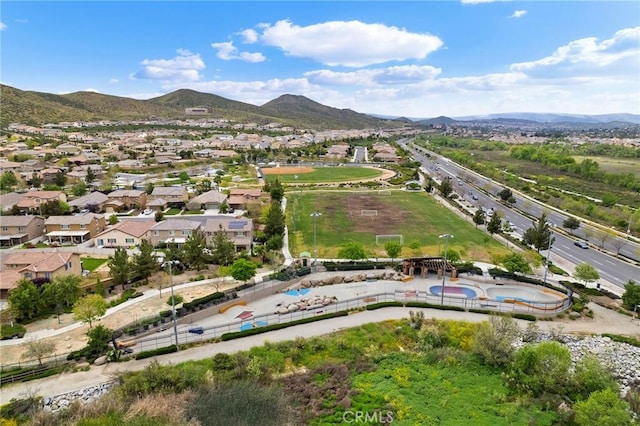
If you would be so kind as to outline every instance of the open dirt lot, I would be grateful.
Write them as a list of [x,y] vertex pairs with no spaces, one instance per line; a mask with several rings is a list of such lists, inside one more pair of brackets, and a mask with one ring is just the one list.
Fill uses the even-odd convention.
[[334,203],[330,203],[322,207],[328,214],[335,212],[344,211],[348,212],[353,232],[358,232],[376,234],[396,234],[412,216],[411,212],[400,209],[391,202],[387,202],[379,197],[372,197],[367,194],[354,194],[346,198],[341,199],[342,205],[338,206]]
[[295,174],[310,173],[315,170],[311,167],[273,167],[271,168],[265,168],[261,169],[265,175],[286,174]]

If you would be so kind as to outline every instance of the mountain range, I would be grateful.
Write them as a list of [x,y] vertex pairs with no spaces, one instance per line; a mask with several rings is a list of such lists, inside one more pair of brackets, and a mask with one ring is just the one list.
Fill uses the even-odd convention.
[[257,106],[224,98],[213,94],[203,93],[187,89],[181,89],[156,98],[141,100],[83,91],[61,95],[32,91],[25,91],[6,85],[0,85],[0,120],[3,127],[13,122],[34,125],[67,121],[132,120],[185,118],[185,108],[206,107],[208,111],[207,118],[222,118],[243,123],[254,122],[261,124],[276,122],[300,128],[325,129],[351,129],[402,126],[404,122],[380,118],[346,109],[339,109],[326,106],[302,96],[283,95],[261,106]]
[[186,108],[207,107],[209,118],[224,118],[235,122],[266,124],[274,121],[297,128],[324,129],[355,129],[405,126],[409,124],[424,125],[443,124],[447,125],[522,128],[533,127],[588,128],[614,128],[640,124],[640,114],[615,114],[591,115],[540,113],[507,113],[459,117],[414,118],[379,116],[326,106],[302,96],[294,95],[283,95],[260,106],[232,100],[217,95],[182,89],[154,98],[142,100],[84,91],[61,95],[32,91],[25,91],[6,85],[0,85],[0,123],[4,127],[13,122],[34,125],[40,125],[53,122],[72,121],[125,120],[169,119],[184,118]]

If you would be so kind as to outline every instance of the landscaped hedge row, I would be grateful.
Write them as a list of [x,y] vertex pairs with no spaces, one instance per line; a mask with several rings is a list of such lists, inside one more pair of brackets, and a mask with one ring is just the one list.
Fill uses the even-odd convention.
[[601,289],[593,288],[587,288],[584,284],[568,281],[559,281],[559,283],[574,290],[576,292],[582,295],[595,296],[606,296],[612,299],[616,300],[621,298],[621,297],[602,288]]
[[556,287],[548,283],[545,284],[543,281],[538,279],[521,275],[514,274],[507,271],[504,271],[497,268],[489,269],[489,274],[496,278],[503,278],[526,283],[542,286],[552,289],[556,291],[561,292],[567,294],[567,289],[563,288]]
[[400,302],[390,301],[388,302],[381,302],[367,305],[365,308],[367,310],[374,310],[382,308],[391,307],[401,307],[404,305]]
[[0,324],[0,340],[4,340],[16,338],[22,338],[26,332],[26,329],[23,325],[15,324],[12,326],[8,324]]
[[601,335],[604,337],[608,337],[612,340],[618,342],[625,343],[629,344],[633,346],[640,347],[640,339],[624,336],[614,334],[610,334],[606,333]]
[[276,324],[235,332],[226,333],[221,336],[221,340],[225,341],[258,334],[270,331],[277,330],[297,325],[309,323],[321,320],[345,316],[349,314],[345,311],[340,311],[340,312],[324,314],[313,317],[305,318],[285,323]]
[[423,302],[411,301],[413,302],[408,302],[404,305],[407,307],[426,308],[444,310],[449,310],[463,312],[467,311],[463,307],[434,304]]
[[193,309],[201,305],[209,303],[213,301],[217,301],[225,297],[225,293],[221,292],[216,292],[193,300],[189,302],[183,303],[182,308],[188,310]]
[[281,281],[287,281],[299,277],[307,275],[311,273],[311,268],[307,266],[308,267],[302,267],[295,269],[284,269],[280,271],[272,273],[269,277],[269,279]]
[[135,359],[138,360],[165,354],[177,352],[177,348],[175,344],[169,346],[147,351],[143,351],[135,355]]
[[323,264],[325,268],[329,271],[342,271],[365,270],[370,270],[375,269],[379,266],[381,270],[385,267],[384,265],[370,262],[353,262],[346,263],[334,262],[324,262]]
[[524,320],[531,321],[537,321],[537,318],[533,315],[521,313],[507,313],[498,311],[483,309],[469,309],[469,312],[490,315],[506,316]]
[[473,275],[477,275],[482,276],[483,272],[481,268],[476,266],[472,264],[459,264],[461,265],[456,265],[456,270],[458,274],[468,273],[472,273]]

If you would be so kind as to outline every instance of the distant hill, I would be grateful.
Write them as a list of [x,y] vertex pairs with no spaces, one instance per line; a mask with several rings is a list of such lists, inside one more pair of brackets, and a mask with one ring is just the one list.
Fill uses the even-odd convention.
[[532,121],[543,123],[599,123],[624,122],[634,124],[640,124],[640,115],[623,113],[615,114],[590,115],[572,114],[541,113],[502,113],[494,114],[473,116],[457,117],[453,119],[460,121],[473,121],[497,119],[510,119]]
[[185,108],[198,107],[205,107],[209,109],[209,116],[240,122],[254,122],[261,124],[276,122],[300,128],[330,129],[373,128],[390,125],[398,122],[374,117],[349,110],[325,106],[302,96],[284,95],[261,106],[257,106],[224,98],[216,95],[183,89],[158,97],[146,100],[139,100],[90,92],[78,92],[62,95],[31,91],[24,91],[5,85],[0,85],[0,94],[2,98],[0,105],[0,120],[3,127],[13,122],[35,125],[64,121],[84,121],[162,118],[167,119],[184,117]]

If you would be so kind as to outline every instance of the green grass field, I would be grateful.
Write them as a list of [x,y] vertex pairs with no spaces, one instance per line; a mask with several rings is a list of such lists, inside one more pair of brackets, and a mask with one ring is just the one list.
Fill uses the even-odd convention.
[[[322,214],[317,220],[317,236],[318,258],[335,258],[342,244],[352,241],[361,242],[374,256],[385,257],[384,242],[376,246],[376,235],[403,234],[403,256],[438,255],[444,248],[440,246],[443,241],[437,237],[444,233],[454,234],[454,238],[449,240],[449,247],[459,252],[463,260],[489,260],[491,254],[506,254],[509,250],[476,228],[473,223],[460,218],[423,192],[387,191],[388,195],[382,195],[378,191],[360,192],[345,191],[321,192],[311,193],[289,193],[286,214],[287,225],[290,231],[289,242],[291,253],[295,256],[304,251],[314,253],[314,219],[309,215],[314,211]],[[362,216],[362,210],[378,211],[378,216]],[[415,240],[421,245],[419,249],[410,249],[409,244]]]
[[592,157],[574,156],[575,161],[579,163],[588,158],[595,161],[599,164],[600,169],[608,173],[615,173],[619,174],[626,173],[632,173],[638,178],[640,178],[640,160],[620,158],[600,157]]
[[109,260],[105,258],[93,258],[85,257],[87,258],[82,258],[82,263],[84,271],[85,270],[93,271],[99,267],[103,264]]
[[377,178],[383,174],[383,171],[371,168],[357,167],[315,167],[313,172],[292,174],[266,174],[264,178],[268,181],[273,181],[277,178],[281,183],[300,184],[309,184],[331,182],[346,182],[354,180],[369,179]]

